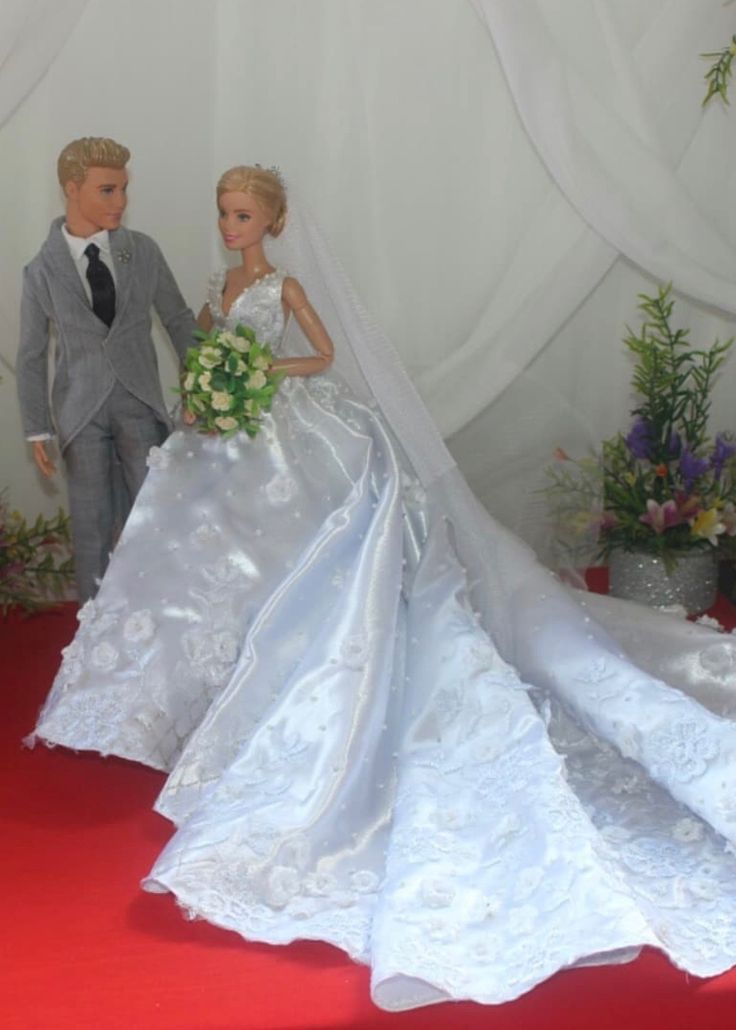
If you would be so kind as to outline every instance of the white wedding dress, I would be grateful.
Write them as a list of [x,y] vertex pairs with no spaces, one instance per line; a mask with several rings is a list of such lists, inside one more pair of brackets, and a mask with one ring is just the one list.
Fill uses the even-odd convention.
[[[146,889],[171,891],[188,911],[254,940],[281,944],[302,937],[330,941],[372,968],[372,997],[382,1008],[401,1009],[451,998],[496,1003],[514,998],[565,966],[625,960],[651,944],[694,975],[712,975],[736,964],[736,736],[733,643],[709,630],[681,624],[625,605],[601,612],[620,634],[616,641],[591,613],[606,602],[574,597],[514,537],[478,511],[458,473],[418,479],[411,448],[379,405],[329,374],[285,382],[258,437],[215,438],[180,429],[150,455],[150,472],[95,600],[86,604],[35,733],[46,742],[131,758],[170,773],[156,805],[178,828],[145,882]],[[222,275],[213,277],[209,299],[217,325],[249,324],[277,349],[284,333],[279,271],[242,293],[226,317],[221,310]],[[623,654],[620,639],[637,661],[652,658],[648,673]]]

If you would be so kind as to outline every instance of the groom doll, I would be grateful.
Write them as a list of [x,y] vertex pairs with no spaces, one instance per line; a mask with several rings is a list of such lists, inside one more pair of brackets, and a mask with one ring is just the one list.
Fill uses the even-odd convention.
[[[156,243],[144,234],[123,228],[121,222],[126,203],[128,149],[107,138],[85,138],[68,143],[58,158],[58,178],[65,195],[66,215],[53,221],[48,238],[24,272],[17,377],[23,427],[40,471],[50,477],[56,470],[45,446],[55,432],[67,474],[77,588],[81,603],[94,595],[112,549],[115,519],[126,516],[145,476],[147,452],[165,439],[171,427],[162,394],[151,330],[151,307],[156,309],[181,359],[190,345],[196,324]],[[48,376],[49,329],[55,334],[55,372],[49,401]],[[115,477],[123,474],[125,510],[115,503]]]

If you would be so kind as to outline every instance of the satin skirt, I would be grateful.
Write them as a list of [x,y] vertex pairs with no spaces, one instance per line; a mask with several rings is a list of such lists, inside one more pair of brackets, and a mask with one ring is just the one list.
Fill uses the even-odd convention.
[[404,1009],[450,998],[496,1003],[515,998],[563,967],[630,959],[643,944],[659,947],[680,967],[705,977],[736,963],[736,726],[726,703],[720,711],[638,667],[529,553],[489,521],[483,575],[492,579],[490,619],[474,608],[472,554],[461,562],[451,519],[438,497],[423,491],[376,411],[327,376],[286,382],[258,438],[215,438],[180,429],[149,456],[150,472],[95,600],[86,604],[35,733],[48,743],[115,754],[164,770],[168,776],[156,806],[177,828],[143,885],[148,890],[172,892],[187,911],[254,940],[279,944],[306,937],[329,941],[371,967],[373,999],[385,1009]]

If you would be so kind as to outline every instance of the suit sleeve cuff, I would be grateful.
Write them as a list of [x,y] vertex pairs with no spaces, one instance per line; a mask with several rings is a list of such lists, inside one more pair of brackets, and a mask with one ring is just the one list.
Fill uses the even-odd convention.
[[42,434],[37,434],[25,437],[27,442],[43,442],[48,441],[53,439],[53,435],[48,433],[44,433]]

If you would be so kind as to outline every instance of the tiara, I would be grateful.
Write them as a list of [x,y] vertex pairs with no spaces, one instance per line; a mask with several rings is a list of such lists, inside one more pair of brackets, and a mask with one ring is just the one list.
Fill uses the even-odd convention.
[[284,178],[279,168],[275,165],[264,168],[260,163],[255,162],[254,167],[267,172],[273,176],[284,190],[286,189]]

